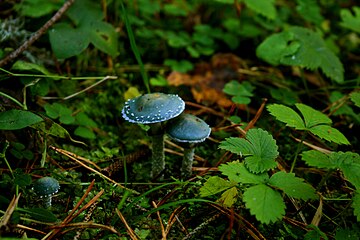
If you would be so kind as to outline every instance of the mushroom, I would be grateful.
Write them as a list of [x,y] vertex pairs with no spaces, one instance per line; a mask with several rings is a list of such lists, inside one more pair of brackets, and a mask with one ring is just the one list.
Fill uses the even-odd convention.
[[37,196],[43,199],[43,203],[45,208],[47,208],[51,206],[51,204],[52,198],[55,193],[57,193],[60,188],[59,182],[55,179],[51,177],[44,177],[39,179],[34,182],[33,190]]
[[164,142],[164,129],[163,122],[176,117],[184,111],[185,107],[185,103],[178,95],[159,93],[149,93],[126,101],[122,111],[122,115],[124,119],[132,123],[149,125],[150,128],[147,134],[151,137],[152,143],[152,169],[151,176],[162,178],[161,174],[165,167]]
[[195,147],[197,143],[205,141],[206,138],[208,138],[211,132],[209,125],[199,118],[190,114],[181,114],[180,116],[168,122],[166,129],[167,135],[172,139],[180,143],[184,148],[184,153],[181,170],[181,174],[183,178],[188,178],[192,173],[192,167],[194,155]]

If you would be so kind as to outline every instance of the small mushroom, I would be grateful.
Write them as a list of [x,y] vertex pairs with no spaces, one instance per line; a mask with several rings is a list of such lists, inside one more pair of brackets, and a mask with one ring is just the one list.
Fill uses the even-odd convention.
[[195,148],[196,144],[205,141],[206,138],[208,138],[211,132],[211,128],[201,119],[197,117],[190,114],[181,114],[180,116],[168,122],[166,132],[170,138],[180,143],[184,148],[184,153],[181,170],[181,174],[183,178],[187,178],[191,176],[192,172],[192,168]]
[[149,125],[150,127],[148,134],[151,138],[152,142],[152,169],[151,176],[162,178],[161,174],[165,167],[164,142],[164,129],[163,122],[178,116],[185,110],[185,103],[178,95],[159,93],[149,93],[126,101],[122,111],[122,115],[124,119],[132,123]]
[[34,184],[33,189],[36,195],[43,200],[44,207],[47,208],[51,206],[51,204],[52,198],[55,193],[57,193],[60,188],[59,182],[55,179],[51,177],[44,177],[35,181]]

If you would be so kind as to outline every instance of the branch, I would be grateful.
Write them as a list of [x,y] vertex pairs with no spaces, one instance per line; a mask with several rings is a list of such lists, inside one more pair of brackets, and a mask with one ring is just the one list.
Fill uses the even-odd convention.
[[0,67],[7,65],[7,64],[15,59],[23,52],[27,49],[37,40],[58,20],[60,19],[63,14],[67,11],[69,7],[73,4],[75,0],[67,0],[69,1],[65,2],[63,6],[57,11],[53,17],[49,20],[36,32],[26,41],[18,48],[10,54],[0,61]]

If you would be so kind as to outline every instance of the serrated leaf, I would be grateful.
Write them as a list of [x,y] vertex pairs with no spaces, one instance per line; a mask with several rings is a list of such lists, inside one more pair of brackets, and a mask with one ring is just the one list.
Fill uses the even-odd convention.
[[328,125],[316,125],[318,126],[311,127],[309,130],[310,132],[319,137],[328,141],[333,142],[339,144],[343,144],[350,145],[350,143],[344,135],[338,130]]
[[272,115],[278,120],[284,123],[286,123],[286,126],[293,127],[298,130],[302,130],[306,129],[303,119],[301,118],[299,114],[289,107],[283,105],[277,104],[272,104],[267,106],[267,108],[271,115]]
[[243,0],[247,7],[248,7],[254,11],[270,19],[274,19],[276,18],[276,14],[275,1],[273,0]]
[[332,162],[328,156],[328,155],[318,151],[314,150],[310,150],[308,151],[302,152],[301,157],[302,155],[302,160],[306,162],[307,165],[319,168],[329,169],[333,169],[338,167],[338,165],[336,162]]
[[250,173],[246,167],[245,167],[244,163],[240,163],[239,161],[233,161],[235,162],[230,162],[226,164],[220,164],[219,169],[222,173],[228,177],[230,181],[232,181],[245,184],[258,184],[265,183],[267,182],[269,178],[267,173],[256,174]]
[[298,4],[296,8],[297,12],[306,20],[316,24],[319,25],[323,22],[324,19],[321,14],[321,9],[318,4],[316,0],[297,0],[297,4]]
[[267,224],[271,222],[275,222],[283,217],[285,213],[285,204],[279,192],[263,184],[258,184],[260,185],[253,186],[246,189],[243,195],[243,200],[246,206],[250,211],[251,214],[255,216],[257,220],[263,223]]
[[220,144],[219,148],[227,150],[240,155],[244,155],[245,159],[245,163],[248,169],[253,172],[256,173],[264,172],[271,169],[275,168],[277,164],[275,160],[278,155],[277,147],[276,142],[271,135],[267,132],[261,129],[250,129],[246,135],[246,139],[236,138],[228,138]]
[[357,221],[360,222],[360,192],[358,191],[356,191],[354,197],[352,199],[352,206],[354,209],[354,215],[357,217]]
[[304,183],[304,179],[296,177],[294,173],[288,173],[280,171],[274,174],[270,177],[269,184],[282,190],[286,194],[291,197],[304,200],[312,199],[316,199],[318,198],[315,192],[315,189],[310,185],[306,183]]
[[332,122],[332,120],[320,111],[316,110],[311,107],[301,103],[297,103],[296,106],[299,110],[303,116],[304,118],[306,128],[310,128],[317,125],[322,124],[331,124]]
[[213,176],[209,178],[200,189],[200,196],[203,197],[210,196],[216,194],[225,190],[235,185],[234,184],[222,178],[215,176]]
[[349,9],[342,9],[340,12],[342,22],[340,22],[340,25],[344,27],[354,31],[358,33],[360,33],[360,7],[358,7],[354,6],[352,9],[353,15]]
[[221,197],[216,201],[219,202],[223,205],[227,207],[231,207],[236,201],[237,199],[238,191],[236,187],[233,187],[229,189],[222,193]]
[[0,112],[0,129],[3,130],[16,130],[24,128],[40,122],[44,120],[39,116],[29,111],[13,109],[12,110],[4,111],[5,112]]
[[360,92],[352,92],[350,95],[350,99],[354,102],[355,106],[360,107]]
[[304,67],[313,70],[319,68],[323,71],[325,75],[338,83],[342,83],[344,80],[344,69],[342,64],[339,59],[331,50],[327,48],[326,44],[319,34],[306,28],[293,26],[282,32],[274,34],[265,39],[258,47],[256,51],[257,56],[267,61],[272,64],[280,64]]
[[360,155],[356,153],[350,152],[333,152],[329,154],[325,154],[314,150],[310,150],[302,153],[302,158],[308,165],[320,168],[331,169],[340,169],[343,173],[345,178],[353,184],[356,188],[360,189]]

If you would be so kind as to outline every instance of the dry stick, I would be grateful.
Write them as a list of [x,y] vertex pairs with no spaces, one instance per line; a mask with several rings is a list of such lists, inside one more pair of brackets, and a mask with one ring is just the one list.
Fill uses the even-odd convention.
[[53,146],[48,146],[52,149],[68,157],[76,162],[87,169],[93,172],[107,180],[116,185],[120,187],[121,188],[128,190],[133,193],[138,194],[139,194],[138,192],[132,189],[130,189],[120,184],[108,177],[96,170],[88,166],[75,158],[69,154],[64,150],[57,148]]
[[121,213],[119,209],[115,208],[115,210],[121,220],[124,224],[129,235],[132,240],[136,240],[140,239],[138,237],[134,231],[128,224],[126,220],[122,214]]
[[56,226],[58,231],[53,231],[55,232],[51,235],[50,235],[49,239],[53,238],[61,229],[68,226],[69,222],[70,222],[86,209],[99,199],[100,197],[104,192],[104,188],[84,206],[74,214],[68,216],[71,216],[65,220],[67,222],[63,221],[63,224]]
[[[160,213],[159,211],[156,211],[157,216],[160,224],[162,236],[162,240],[166,240],[166,234],[164,226],[161,218]],[[154,201],[152,201],[153,206],[156,208],[158,207]]]
[[[95,181],[94,179],[90,184],[86,191],[82,197],[75,206],[70,213],[62,222],[62,224],[65,224],[69,222],[73,219],[72,217],[75,212],[83,202],[86,198],[90,192],[94,185]],[[60,230],[61,229],[56,229],[54,230],[48,234],[42,239],[47,239],[47,235],[50,238],[56,235]]]
[[9,205],[1,220],[0,225],[0,227],[1,229],[6,228],[14,210],[15,210],[16,207],[18,202],[21,195],[21,193],[18,193],[20,194],[16,197],[14,196]]
[[262,103],[255,116],[248,124],[245,128],[244,130],[245,132],[247,131],[254,126],[257,121],[260,117],[264,109],[265,105],[267,101],[267,100],[268,99],[264,98]]
[[18,48],[10,54],[0,61],[0,67],[1,67],[7,64],[11,61],[15,59],[23,52],[28,48],[46,32],[55,22],[61,18],[61,17],[68,9],[74,2],[76,0],[67,0],[69,1],[65,2],[63,6],[57,11],[53,17],[49,20],[36,32],[26,41]]

